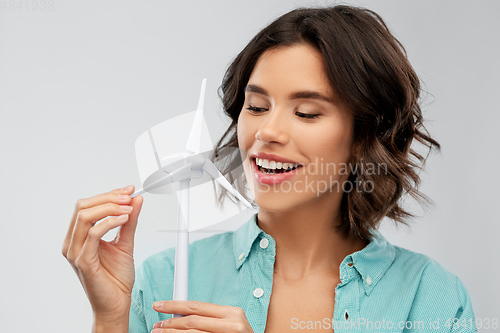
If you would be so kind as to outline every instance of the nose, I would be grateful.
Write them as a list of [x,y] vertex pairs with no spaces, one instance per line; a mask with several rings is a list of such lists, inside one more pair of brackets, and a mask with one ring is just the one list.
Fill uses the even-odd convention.
[[287,129],[287,124],[285,110],[283,109],[273,108],[265,115],[261,116],[262,122],[260,125],[258,130],[255,135],[255,138],[260,141],[267,144],[273,143],[277,143],[283,145],[287,144],[289,140],[289,135]]

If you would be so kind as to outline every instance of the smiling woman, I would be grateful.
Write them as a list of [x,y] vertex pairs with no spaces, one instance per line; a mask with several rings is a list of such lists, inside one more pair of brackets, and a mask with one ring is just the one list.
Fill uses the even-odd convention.
[[[213,332],[284,332],[298,328],[340,332],[475,332],[474,315],[467,291],[459,279],[430,258],[390,244],[376,229],[383,217],[402,223],[412,215],[401,207],[401,198],[407,194],[417,199],[425,198],[417,189],[425,159],[411,148],[412,143],[419,142],[431,150],[440,146],[425,130],[419,105],[420,83],[402,48],[376,13],[362,8],[337,6],[317,9],[298,9],[284,15],[257,34],[229,66],[221,88],[224,110],[233,121],[217,146],[216,152],[227,147],[237,147],[245,152],[243,178],[236,183],[240,192],[251,191],[260,211],[238,230],[196,241],[190,245],[189,302],[173,301],[174,249],[169,249],[150,257],[138,269],[134,280],[132,253],[134,232],[142,202],[142,197],[130,199],[131,187],[79,201],[62,251],[79,274],[95,312],[95,330],[109,332],[169,332],[180,331]],[[99,241],[106,231],[123,224],[118,240],[112,243]],[[215,157],[215,162],[227,172],[235,157]],[[94,222],[108,215],[115,216],[96,226]],[[172,319],[171,314],[185,315]]]
[[[381,18],[372,11],[344,6],[338,6],[328,9],[299,9],[284,15],[257,34],[236,58],[229,68],[221,88],[225,112],[233,121],[219,143],[220,148],[238,146],[237,130],[241,111],[267,111],[269,107],[255,109],[255,99],[268,97],[266,101],[259,100],[264,106],[272,102],[265,88],[255,83],[251,79],[266,81],[275,88],[290,82],[290,77],[305,80],[299,88],[307,91],[292,91],[289,100],[310,101],[302,106],[308,111],[295,110],[296,116],[311,120],[326,117],[313,110],[326,105],[335,106],[338,114],[343,113],[352,123],[352,158],[348,161],[349,167],[331,171],[348,175],[348,182],[335,183],[348,192],[343,198],[341,208],[343,222],[338,226],[345,235],[353,234],[368,240],[370,235],[369,228],[375,228],[385,216],[402,223],[412,215],[400,206],[400,199],[405,193],[417,199],[426,199],[417,189],[420,182],[419,171],[426,159],[410,147],[415,140],[431,149],[440,145],[426,133],[418,100],[420,95],[420,82],[406,56],[405,50],[400,43],[390,32]],[[306,47],[310,51],[297,54],[288,53],[295,59],[283,57],[273,64],[271,69],[261,64],[274,53],[292,45]],[[308,137],[318,129],[317,125],[325,124],[324,118],[308,126],[309,132],[299,134],[302,144],[309,144]],[[339,165],[318,160],[315,164],[315,168],[322,164],[332,169]],[[364,191],[354,191],[349,189],[361,186]],[[326,190],[321,182],[316,191]],[[310,86],[323,90],[310,91]],[[373,168],[378,172],[362,172]],[[260,79],[265,74],[274,77]]]

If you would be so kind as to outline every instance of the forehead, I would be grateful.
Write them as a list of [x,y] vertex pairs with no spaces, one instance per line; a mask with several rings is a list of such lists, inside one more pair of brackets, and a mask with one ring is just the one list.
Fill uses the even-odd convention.
[[251,74],[248,84],[254,84],[263,87],[272,93],[286,90],[289,91],[315,91],[328,96],[333,97],[334,93],[326,73],[322,54],[315,48],[307,44],[296,44],[291,46],[283,46],[265,51],[259,58]]

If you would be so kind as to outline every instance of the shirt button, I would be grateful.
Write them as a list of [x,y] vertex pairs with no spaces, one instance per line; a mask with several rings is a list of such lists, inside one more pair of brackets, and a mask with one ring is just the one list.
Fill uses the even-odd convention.
[[263,238],[260,242],[260,247],[263,249],[267,248],[269,244],[269,242],[267,238]]
[[256,298],[260,298],[264,293],[263,289],[259,288],[256,288],[253,293],[253,294]]
[[245,255],[245,253],[241,253],[239,257],[238,258],[240,261],[243,260],[243,259]]
[[371,285],[373,281],[372,280],[369,276],[367,276],[366,281],[367,285],[370,286]]

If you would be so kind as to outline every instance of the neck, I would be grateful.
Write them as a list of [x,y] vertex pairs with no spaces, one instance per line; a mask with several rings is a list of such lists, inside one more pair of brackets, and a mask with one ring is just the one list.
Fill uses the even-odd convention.
[[[330,274],[338,278],[340,264],[346,256],[365,247],[369,243],[361,239],[351,237],[347,238],[338,231],[336,227],[341,221],[340,209],[331,209],[331,201],[327,202],[328,197],[285,212],[258,211],[258,225],[265,232],[273,237],[276,242],[276,254],[274,272],[276,276],[291,282],[301,280],[317,274]],[[340,208],[340,204],[335,206]]]

